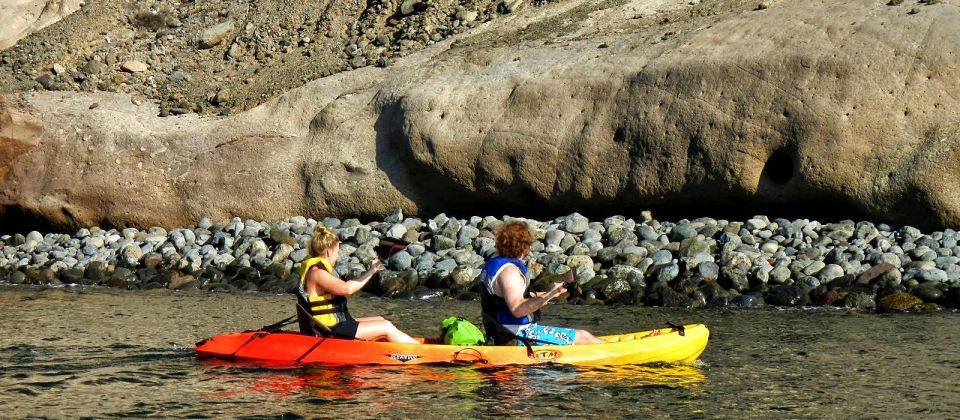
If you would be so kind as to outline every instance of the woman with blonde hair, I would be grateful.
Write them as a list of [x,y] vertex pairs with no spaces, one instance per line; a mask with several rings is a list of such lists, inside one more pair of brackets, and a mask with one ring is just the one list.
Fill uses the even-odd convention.
[[416,344],[416,340],[401,331],[389,321],[379,316],[354,318],[349,313],[346,303],[346,298],[361,290],[382,267],[381,260],[374,260],[367,271],[358,278],[344,281],[335,276],[333,268],[339,258],[340,242],[330,229],[319,224],[315,229],[310,244],[311,257],[301,263],[298,303],[298,317],[302,333],[314,335],[329,335],[341,338],[353,338],[371,341],[385,339],[391,342]]

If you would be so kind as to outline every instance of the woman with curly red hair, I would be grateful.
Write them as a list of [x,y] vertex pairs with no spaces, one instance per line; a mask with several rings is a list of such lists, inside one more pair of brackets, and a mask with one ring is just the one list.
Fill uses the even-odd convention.
[[[481,288],[481,304],[485,329],[495,344],[504,344],[515,339],[518,345],[560,345],[605,343],[586,330],[539,325],[538,320],[539,310],[553,299],[566,293],[564,283],[557,283],[547,292],[528,292],[530,282],[526,276],[527,268],[522,259],[528,255],[534,238],[529,226],[525,222],[514,220],[503,224],[497,231],[495,244],[498,256],[489,260],[485,265]],[[565,283],[573,281],[572,272],[567,275]]]

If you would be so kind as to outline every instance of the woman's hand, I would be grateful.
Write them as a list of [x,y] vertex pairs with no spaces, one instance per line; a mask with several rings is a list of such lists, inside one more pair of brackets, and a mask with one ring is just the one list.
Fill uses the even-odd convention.
[[382,261],[378,258],[373,260],[370,265],[369,272],[374,273],[381,271],[383,269],[383,265]]
[[557,297],[562,295],[566,293],[567,291],[568,290],[564,287],[565,282],[563,283],[554,283],[554,285],[553,289],[549,292],[548,292],[551,296],[551,298]]
[[566,293],[567,291],[563,283],[554,283],[553,287],[550,291],[544,292],[530,292],[531,298],[538,298],[543,300],[542,304],[544,305],[553,299]]

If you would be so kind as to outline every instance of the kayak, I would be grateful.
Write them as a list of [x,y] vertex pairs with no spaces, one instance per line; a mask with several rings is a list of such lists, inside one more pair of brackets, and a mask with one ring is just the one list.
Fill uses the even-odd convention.
[[548,363],[578,365],[610,365],[660,363],[692,364],[705,349],[709,338],[709,330],[703,324],[689,324],[681,328],[673,327],[627,334],[601,336],[606,343],[562,346],[467,346],[445,345],[429,339],[418,338],[419,344],[410,344],[308,336],[292,332],[277,332],[255,331],[219,335],[198,343],[195,350],[198,357],[235,361],[274,364],[390,365],[417,364],[472,364],[484,366],[544,364]]

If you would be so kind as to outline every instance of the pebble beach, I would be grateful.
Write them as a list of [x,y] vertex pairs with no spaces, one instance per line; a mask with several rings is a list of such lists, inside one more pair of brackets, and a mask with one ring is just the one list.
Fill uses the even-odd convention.
[[[790,220],[757,216],[741,222],[703,218],[670,222],[656,220],[646,211],[635,219],[619,215],[595,221],[576,213],[546,221],[525,219],[534,230],[536,240],[527,259],[532,290],[544,290],[571,271],[578,285],[568,288],[567,301],[574,304],[635,305],[691,308],[776,306],[783,307],[830,306],[869,311],[935,311],[960,307],[960,238],[955,230],[924,232],[912,227],[849,221],[825,223],[804,219]],[[272,222],[235,219],[217,222],[202,217],[195,225],[181,228],[117,229],[85,228],[71,234],[33,232],[0,236],[0,283],[46,286],[92,286],[127,289],[157,289],[289,293],[297,288],[299,264],[310,256],[306,246],[317,223],[331,228],[341,240],[341,257],[334,268],[342,278],[358,277],[377,256],[375,250],[381,237],[400,239],[410,244],[384,262],[386,267],[363,292],[396,299],[478,299],[477,279],[485,259],[493,255],[496,228],[511,217],[476,216],[464,219],[439,215],[429,218],[406,217],[398,211],[378,221],[363,223],[356,219],[324,218],[320,221],[299,216]]]

